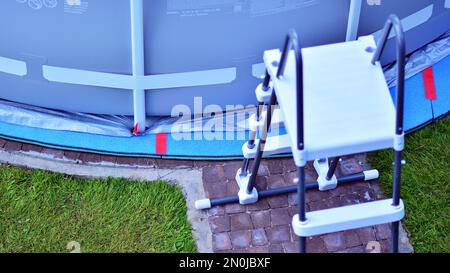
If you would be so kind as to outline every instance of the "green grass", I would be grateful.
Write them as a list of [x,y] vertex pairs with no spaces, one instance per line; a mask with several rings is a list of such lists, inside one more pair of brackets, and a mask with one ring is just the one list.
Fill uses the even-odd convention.
[[[432,124],[421,130],[406,137],[406,147],[404,157],[407,163],[402,172],[402,195],[406,208],[406,215],[403,222],[410,236],[411,242],[417,252],[446,252],[450,252],[450,173],[450,119],[445,119]],[[387,195],[391,196],[392,184],[392,173],[393,151],[382,151],[370,156],[371,165],[380,170],[382,185]]]
[[71,252],[66,247],[69,242],[74,241],[80,244],[82,252],[196,252],[190,224],[186,216],[187,209],[181,190],[166,182],[145,183],[128,181],[120,179],[94,180],[84,180],[58,174],[41,171],[30,171],[0,165],[0,252]]

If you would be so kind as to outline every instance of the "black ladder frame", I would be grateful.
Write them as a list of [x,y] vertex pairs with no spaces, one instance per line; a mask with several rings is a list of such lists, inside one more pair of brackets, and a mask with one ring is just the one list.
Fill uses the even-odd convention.
[[[372,60],[372,64],[376,65],[382,54],[392,29],[396,31],[397,57],[397,87],[396,110],[396,123],[395,134],[399,137],[403,137],[404,97],[405,65],[405,42],[403,29],[400,21],[396,15],[390,15],[384,28],[382,39],[379,40],[376,51]],[[304,101],[303,78],[303,61],[298,36],[294,30],[290,30],[285,40],[277,74],[278,79],[283,77],[289,53],[293,49],[295,53],[296,67],[297,141],[297,148],[300,152],[305,149],[304,136]],[[265,104],[260,102],[257,109],[256,117],[259,121],[263,112],[263,106],[267,107],[264,127],[258,143],[256,143],[257,132],[251,132],[250,140],[247,143],[248,148],[254,149],[257,144],[257,150],[251,170],[250,175],[249,182],[246,189],[247,193],[251,193],[255,186],[258,171],[263,155],[268,132],[270,127],[272,116],[274,109],[277,104],[276,92],[272,90],[269,103]],[[317,181],[309,183],[305,183],[305,170],[306,162],[300,166],[297,166],[297,185],[265,190],[258,192],[258,199],[296,192],[298,193],[298,205],[299,221],[306,221],[306,190],[320,188]],[[393,206],[398,206],[400,201],[401,173],[403,149],[395,149],[393,193]],[[211,207],[221,205],[235,203],[239,203],[239,199],[238,195],[229,196],[209,199]],[[398,252],[399,222],[391,223],[392,238],[391,251],[395,253]],[[337,185],[364,180],[365,180],[364,172],[337,178]],[[334,174],[340,157],[336,157],[331,160],[326,179],[331,179]],[[241,176],[249,176],[250,158],[244,158],[241,170]],[[268,72],[266,71],[262,87],[264,91],[270,91],[270,86],[271,78]],[[300,237],[300,253],[306,252],[306,237]]]

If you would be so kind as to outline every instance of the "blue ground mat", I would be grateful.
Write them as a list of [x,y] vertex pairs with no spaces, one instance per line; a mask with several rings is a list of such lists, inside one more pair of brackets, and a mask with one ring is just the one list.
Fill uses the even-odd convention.
[[436,100],[432,100],[432,106],[433,110],[434,118],[438,118],[449,113],[450,109],[450,57],[448,57],[433,66],[434,77],[436,89]]
[[[209,160],[234,159],[242,157],[242,146],[250,132],[244,132],[244,138],[242,132],[222,133],[222,137],[217,137],[212,140],[207,139],[200,133],[172,134],[154,134],[130,137],[116,137],[66,131],[60,131],[21,126],[0,122],[0,137],[13,140],[66,150],[70,150],[124,156],[156,157],[161,158],[188,159]],[[421,127],[436,118],[448,114],[450,107],[450,56],[432,66],[433,74],[434,99],[427,98],[426,87],[427,79],[422,72],[407,80],[406,84],[405,105],[405,131],[410,132]],[[395,87],[391,92],[395,101]],[[284,130],[280,130],[279,134],[284,134]]]
[[[432,104],[430,100],[426,98],[424,90],[424,84],[423,77],[421,73],[419,73],[406,81],[405,86],[405,99],[404,128],[405,132],[410,132],[416,129],[433,120]],[[396,87],[391,88],[391,94],[395,103],[396,97]]]

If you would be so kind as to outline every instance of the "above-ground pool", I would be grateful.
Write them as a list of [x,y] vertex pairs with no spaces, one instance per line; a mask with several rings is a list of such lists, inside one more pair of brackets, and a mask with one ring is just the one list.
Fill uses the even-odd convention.
[[[403,19],[409,53],[433,40],[450,28],[450,0],[385,1],[381,0],[297,0],[283,1],[261,0],[147,0],[5,0],[0,2],[0,98],[12,101],[55,109],[79,112],[103,114],[135,115],[137,122],[147,115],[170,115],[174,105],[186,105],[193,109],[194,97],[202,97],[202,104],[233,105],[246,105],[254,103],[254,90],[263,72],[262,55],[264,50],[280,47],[288,28],[295,28],[299,34],[303,47],[338,42],[373,33],[377,35],[389,14],[394,13]],[[385,63],[394,59],[393,50],[386,50]]]

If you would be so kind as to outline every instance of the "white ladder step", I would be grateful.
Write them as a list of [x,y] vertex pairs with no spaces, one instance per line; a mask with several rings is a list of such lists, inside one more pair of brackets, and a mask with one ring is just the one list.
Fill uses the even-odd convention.
[[300,222],[298,214],[293,217],[292,225],[296,235],[302,237],[314,236],[329,233],[372,226],[387,223],[399,221],[404,218],[404,205],[401,199],[399,206],[392,206],[392,199],[386,199],[384,200],[378,201],[323,210],[306,213],[306,222]]

